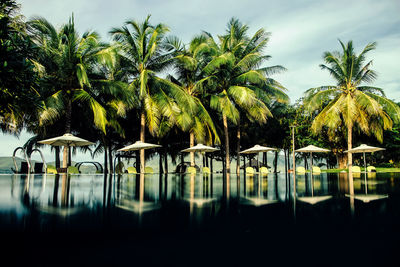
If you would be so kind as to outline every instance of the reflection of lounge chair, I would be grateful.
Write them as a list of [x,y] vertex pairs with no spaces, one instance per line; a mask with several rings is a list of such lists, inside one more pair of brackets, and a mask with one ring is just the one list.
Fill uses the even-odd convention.
[[192,167],[188,167],[187,169],[187,173],[196,174],[196,168],[191,166]]
[[127,172],[130,174],[136,174],[137,172],[136,168],[131,166],[127,168]]
[[361,173],[361,168],[358,166],[352,166],[352,172],[355,173]]
[[77,167],[73,166],[69,166],[67,169],[67,173],[70,174],[78,174],[80,173]]
[[304,167],[299,166],[299,167],[296,168],[296,173],[301,174],[305,174],[306,171]]
[[268,175],[269,172],[267,167],[260,167],[260,170],[259,171],[261,175]]
[[376,172],[376,168],[373,166],[368,166],[367,168],[367,172]]
[[313,166],[312,169],[312,173],[315,174],[320,174],[321,172],[320,168],[317,166]]
[[49,174],[56,174],[58,173],[56,167],[52,165],[47,165],[47,168],[46,173]]
[[253,167],[246,167],[245,171],[246,169],[246,175],[254,175],[255,173],[255,171]]

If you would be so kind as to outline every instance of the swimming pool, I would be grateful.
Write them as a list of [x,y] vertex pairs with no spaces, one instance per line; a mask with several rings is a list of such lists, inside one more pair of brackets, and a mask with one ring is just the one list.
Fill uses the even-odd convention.
[[400,221],[400,173],[379,173],[366,178],[363,174],[353,177],[353,190],[346,174],[324,174],[312,176],[307,174],[296,177],[296,187],[293,186],[293,177],[282,174],[261,177],[257,176],[215,175],[210,176],[194,175],[122,175],[118,176],[88,175],[0,175],[0,227],[3,239],[8,245],[5,253],[17,264],[48,265],[118,265],[135,264],[180,266],[249,265],[275,263],[283,265],[302,264],[321,266],[353,265],[398,265],[397,255]]

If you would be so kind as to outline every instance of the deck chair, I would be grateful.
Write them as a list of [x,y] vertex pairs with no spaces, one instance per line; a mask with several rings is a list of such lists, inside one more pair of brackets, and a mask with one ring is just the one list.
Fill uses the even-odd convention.
[[296,173],[302,175],[303,173],[304,175],[306,171],[304,167],[300,166],[296,168]]
[[321,173],[321,169],[317,166],[313,166],[312,169],[312,173],[315,174],[320,174]]
[[47,165],[46,173],[49,174],[56,174],[58,173],[56,167],[52,165]]
[[115,169],[115,173],[120,174],[124,173],[124,163],[122,162],[120,162],[116,164]]
[[43,173],[43,166],[44,164],[40,162],[36,162],[34,166],[34,173]]
[[203,171],[202,169],[203,173],[204,174],[210,174],[211,172],[209,167],[203,167]]
[[22,161],[20,167],[19,171],[17,172],[15,169],[11,168],[11,170],[15,173],[28,173],[28,163],[26,161]]
[[246,175],[254,175],[255,173],[255,171],[253,167],[246,167]]
[[376,172],[376,168],[373,166],[368,166],[367,168],[367,172]]
[[67,173],[70,174],[78,174],[80,173],[78,168],[74,166],[69,166],[67,169]]
[[259,171],[261,175],[268,175],[269,172],[267,167],[260,167],[260,170]]
[[361,173],[361,168],[358,166],[352,166],[352,172],[355,173]]
[[148,174],[153,174],[154,172],[153,168],[149,166],[146,166],[145,169],[145,173]]
[[188,167],[186,171],[187,173],[196,174],[196,168],[191,166],[189,167]]
[[130,167],[127,168],[127,172],[130,174],[136,174],[137,172],[135,167],[130,166]]

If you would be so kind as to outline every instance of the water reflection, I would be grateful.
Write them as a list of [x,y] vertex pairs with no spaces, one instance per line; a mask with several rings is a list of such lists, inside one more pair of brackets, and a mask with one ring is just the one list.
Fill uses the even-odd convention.
[[[397,192],[394,188],[400,187],[394,174],[388,174],[386,178],[379,174],[354,177],[346,173],[337,174],[323,174],[312,177],[307,174],[296,177],[296,190],[293,183],[293,176],[270,174],[266,176],[237,176],[232,174],[203,176],[202,174],[170,175],[161,175],[127,174],[115,176],[85,175],[69,176],[65,174],[59,175],[24,175],[2,176],[1,183],[3,192],[0,197],[0,210],[8,209],[21,214],[30,214],[35,211],[42,215],[55,215],[63,218],[88,212],[106,218],[124,213],[127,216],[134,216],[141,224],[143,217],[153,218],[158,211],[172,208],[194,220],[200,221],[211,216],[218,211],[233,209],[240,209],[252,206],[256,208],[261,208],[266,205],[276,203],[283,203],[282,208],[290,210],[296,215],[296,206],[300,202],[315,204],[331,199],[335,202],[346,197],[350,199],[350,211],[354,213],[356,201],[368,202],[388,198],[390,192]],[[113,213],[114,208],[119,212]]]
[[311,175],[306,174],[297,176],[297,198],[298,200],[312,205],[331,199],[333,196],[328,194],[328,177],[325,175],[317,175],[309,174]]

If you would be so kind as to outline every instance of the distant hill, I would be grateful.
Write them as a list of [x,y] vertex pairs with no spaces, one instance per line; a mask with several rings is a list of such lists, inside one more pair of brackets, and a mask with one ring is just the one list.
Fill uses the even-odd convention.
[[[0,173],[13,173],[11,169],[11,168],[15,168],[14,165],[12,157],[0,157]],[[22,161],[26,161],[24,159],[17,157],[16,156],[16,160],[18,168],[20,168],[21,164]],[[33,164],[37,161],[31,160],[32,164]]]

